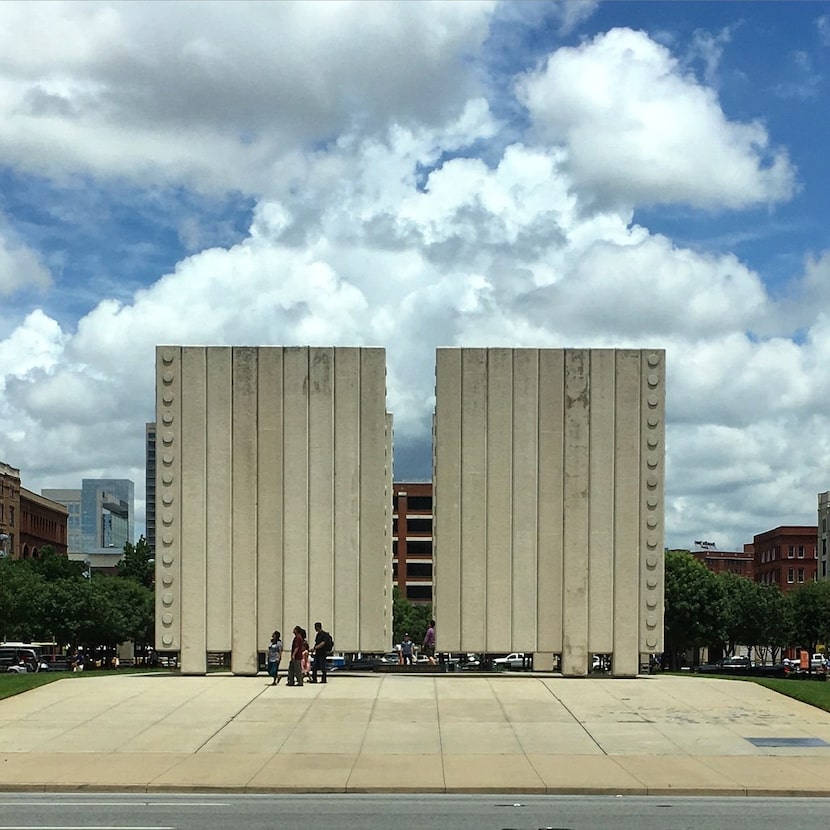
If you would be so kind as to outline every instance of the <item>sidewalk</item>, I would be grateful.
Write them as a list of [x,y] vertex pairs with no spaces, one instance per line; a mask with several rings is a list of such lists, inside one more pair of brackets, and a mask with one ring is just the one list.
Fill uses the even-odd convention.
[[830,796],[830,715],[747,682],[672,676],[643,677],[635,680],[579,679],[532,675],[464,675],[416,676],[333,673],[327,684],[271,687],[268,677],[137,675],[68,678],[0,702],[0,790],[236,791],[241,792],[380,792]]

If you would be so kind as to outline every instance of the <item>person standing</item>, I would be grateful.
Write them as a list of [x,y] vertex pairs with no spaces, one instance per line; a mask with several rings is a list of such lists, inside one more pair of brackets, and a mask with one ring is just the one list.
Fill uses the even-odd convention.
[[302,665],[302,661],[304,646],[304,638],[302,635],[302,630],[300,626],[295,626],[293,630],[293,638],[288,671],[287,686],[303,686]]
[[272,685],[278,684],[280,679],[279,674],[279,667],[281,660],[283,647],[279,631],[274,631],[267,650],[267,665],[268,673],[272,678]]
[[435,657],[436,637],[436,633],[435,628],[436,624],[435,619],[431,620],[423,641],[423,651],[426,656],[430,665],[435,665],[436,663]]
[[322,629],[322,623],[318,621],[313,624],[316,632],[313,659],[313,673],[311,682],[316,683],[317,679],[318,670],[322,673],[321,683],[327,683],[327,670],[326,659],[333,647],[333,640],[330,634]]
[[413,665],[413,650],[414,644],[411,639],[409,634],[405,633],[402,641],[399,646],[401,659],[401,663],[404,665]]

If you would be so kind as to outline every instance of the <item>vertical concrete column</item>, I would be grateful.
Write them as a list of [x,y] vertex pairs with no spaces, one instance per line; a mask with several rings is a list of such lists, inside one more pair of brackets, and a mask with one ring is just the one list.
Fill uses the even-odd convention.
[[162,508],[157,516],[161,529],[157,536],[156,581],[156,647],[164,651],[179,651],[181,644],[181,598],[182,594],[181,575],[181,416],[182,412],[181,389],[181,348],[172,346],[158,346],[156,350],[156,396],[157,448],[156,497]]
[[309,628],[315,620],[324,621],[328,631],[334,612],[334,496],[333,489],[334,455],[333,398],[334,350],[330,348],[311,348],[309,354],[309,585]]
[[[381,349],[363,348],[361,352],[360,417],[360,560],[359,569],[361,594],[374,597],[374,601],[361,603],[359,612],[360,628],[360,641],[364,650],[379,650],[388,646],[392,636],[391,626],[384,625],[389,619],[381,599],[391,591],[391,574],[385,573],[386,555],[386,524],[389,515],[384,502],[386,494],[386,463],[385,352]],[[379,643],[379,636],[385,639]]]
[[205,424],[207,379],[204,349],[184,347],[182,351],[182,378],[181,389],[184,427],[181,436],[182,475],[181,499],[184,508],[181,512],[181,531],[182,547],[188,554],[182,558],[181,574],[182,584],[187,587],[182,593],[182,639],[180,657],[182,674],[204,674],[206,670],[207,566],[206,530],[205,523],[206,441]]
[[283,397],[283,351],[279,348],[264,348],[259,350],[258,363],[258,429],[257,458],[258,480],[257,519],[257,642],[260,651],[266,649],[272,632],[276,629],[281,631],[285,640],[288,634],[284,629],[283,589],[284,565],[282,536],[283,522],[283,466],[284,462],[282,441],[283,427],[282,401]]
[[588,653],[609,653],[613,651],[613,603],[609,601],[613,594],[614,535],[613,531],[615,434],[615,353],[612,349],[590,351],[590,449],[589,472],[590,487],[589,498],[589,546]]
[[334,574],[335,594],[332,632],[338,644],[350,642],[359,643],[359,622],[358,617],[360,586],[359,563],[359,518],[360,504],[359,467],[355,460],[359,458],[360,438],[360,350],[356,348],[339,348],[335,351],[334,430]]
[[642,420],[641,444],[642,448],[641,478],[645,481],[645,488],[641,488],[641,560],[642,564],[640,589],[642,601],[640,609],[640,651],[647,653],[663,651],[664,569],[663,487],[665,456],[665,353],[661,350],[647,350],[642,353],[642,393],[645,416]]
[[[504,438],[513,434],[513,351],[501,348],[488,350],[486,445],[486,542],[482,547],[484,564],[481,575],[486,576],[486,636],[478,642],[485,644],[487,652],[507,652],[511,651],[512,585],[512,551],[513,519],[511,507],[513,499],[513,442]],[[469,651],[477,651],[482,645],[475,645]]]
[[438,349],[436,355],[436,411],[434,425],[434,441],[435,445],[433,507],[433,544],[434,612],[438,627],[436,634],[438,648],[445,651],[460,650],[461,636],[461,620],[460,609],[461,501],[462,479],[461,456],[462,434],[462,351],[457,349]]
[[612,671],[615,676],[635,676],[639,669],[638,628],[639,622],[640,540],[640,390],[640,353],[636,350],[619,350],[616,356],[615,427],[614,502],[614,583],[613,606],[615,624]]
[[538,566],[537,554],[538,488],[538,414],[539,378],[538,349],[520,349],[513,352],[513,382],[512,523],[512,584],[511,615],[512,641],[516,649],[531,652],[535,649],[537,634],[537,610],[535,606]]
[[562,653],[563,570],[564,450],[564,352],[560,350],[540,350],[539,363],[539,443],[538,524],[537,649],[547,654]]
[[284,352],[283,450],[285,462],[284,471],[284,557],[291,565],[285,569],[284,588],[285,628],[289,633],[295,625],[307,626],[309,586],[308,575],[309,514],[308,497],[309,490],[308,447],[309,443],[308,402],[309,354],[306,348],[286,348]]
[[462,354],[462,429],[464,437],[461,443],[462,488],[460,493],[462,525],[460,544],[460,579],[461,649],[465,650],[473,644],[482,642],[486,636],[487,539],[486,535],[488,494],[487,489],[487,352],[483,349],[465,349]]
[[258,668],[257,619],[255,604],[257,594],[256,573],[257,507],[258,478],[257,463],[257,399],[258,357],[256,348],[236,347],[232,350],[233,391],[232,396],[233,426],[233,451],[231,475],[233,512],[232,635],[233,648],[231,658],[231,667],[234,674],[256,674]]
[[563,673],[572,676],[586,675],[588,670],[588,606],[589,490],[590,486],[589,445],[589,407],[590,393],[589,354],[587,350],[566,350],[565,354],[564,473],[564,557],[563,580],[563,645],[561,664]]
[[232,390],[231,349],[227,347],[204,348],[207,382],[205,411],[194,412],[193,417],[205,422],[206,434],[204,487],[206,492],[203,521],[206,529],[206,548],[207,566],[206,587],[208,612],[205,619],[207,651],[226,652],[232,651],[232,551],[233,547],[232,524],[233,507],[230,476],[232,453]]

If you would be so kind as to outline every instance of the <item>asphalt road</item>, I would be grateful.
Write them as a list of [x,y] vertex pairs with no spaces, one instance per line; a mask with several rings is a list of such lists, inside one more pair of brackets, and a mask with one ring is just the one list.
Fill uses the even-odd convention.
[[704,798],[557,796],[518,797],[513,796],[357,795],[204,795],[68,794],[0,793],[0,829],[79,830],[203,830],[296,828],[300,830],[357,830],[380,828],[391,830],[607,830],[779,830],[787,826],[805,830],[826,830],[830,813],[830,799]]

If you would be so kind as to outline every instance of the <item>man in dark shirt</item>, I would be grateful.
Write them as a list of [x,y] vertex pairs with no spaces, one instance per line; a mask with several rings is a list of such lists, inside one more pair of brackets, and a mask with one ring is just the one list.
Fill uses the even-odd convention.
[[316,683],[317,679],[318,670],[322,673],[321,683],[327,683],[327,675],[326,658],[332,647],[332,639],[329,633],[323,630],[321,622],[315,622],[314,627],[316,632],[313,656],[313,665],[312,678],[311,682]]

